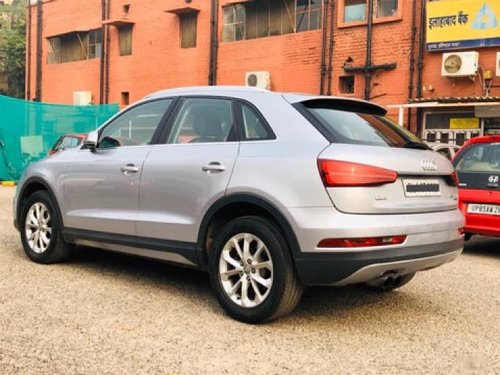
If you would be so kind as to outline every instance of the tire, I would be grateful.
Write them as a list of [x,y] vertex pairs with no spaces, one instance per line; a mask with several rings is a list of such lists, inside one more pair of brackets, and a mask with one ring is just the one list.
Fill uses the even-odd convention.
[[362,285],[369,289],[380,292],[388,292],[396,289],[401,287],[405,285],[411,281],[415,275],[415,273],[411,273],[405,275],[389,276],[388,278],[380,279],[382,278],[372,280],[367,282]]
[[44,264],[49,264],[63,261],[69,258],[74,245],[66,243],[62,236],[62,227],[56,206],[47,191],[36,191],[27,198],[22,205],[21,210],[20,223],[19,221],[21,240],[26,254],[33,262]]
[[278,228],[270,221],[260,217],[248,216],[235,219],[226,224],[218,235],[214,244],[214,251],[210,259],[209,270],[211,283],[221,307],[233,318],[246,323],[257,323],[274,320],[291,312],[301,299],[302,287],[297,277],[289,250]]

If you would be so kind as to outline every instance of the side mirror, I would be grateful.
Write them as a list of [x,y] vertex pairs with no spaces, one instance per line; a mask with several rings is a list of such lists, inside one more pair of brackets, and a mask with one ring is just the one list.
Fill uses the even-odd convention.
[[87,136],[84,142],[83,147],[85,149],[89,149],[92,151],[94,151],[96,149],[98,140],[98,132],[96,131],[91,131]]

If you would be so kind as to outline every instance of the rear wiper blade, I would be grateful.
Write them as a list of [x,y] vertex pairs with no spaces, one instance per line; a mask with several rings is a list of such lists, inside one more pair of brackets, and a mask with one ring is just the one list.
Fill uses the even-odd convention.
[[431,148],[424,143],[423,143],[411,141],[407,141],[403,147],[407,148],[420,149],[424,150],[428,150]]

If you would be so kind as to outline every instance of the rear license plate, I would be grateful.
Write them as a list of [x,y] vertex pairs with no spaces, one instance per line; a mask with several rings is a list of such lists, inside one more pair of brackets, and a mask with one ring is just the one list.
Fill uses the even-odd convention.
[[404,192],[406,197],[426,197],[441,196],[440,183],[438,179],[403,179]]
[[470,213],[489,215],[495,215],[500,216],[500,207],[499,205],[479,204],[469,204],[467,208],[467,212]]

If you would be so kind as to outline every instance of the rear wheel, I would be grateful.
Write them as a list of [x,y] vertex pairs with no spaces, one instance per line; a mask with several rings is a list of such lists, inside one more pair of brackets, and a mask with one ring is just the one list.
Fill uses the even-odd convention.
[[415,273],[412,273],[404,275],[389,275],[386,277],[379,278],[377,279],[371,280],[363,284],[366,287],[372,290],[385,292],[394,290],[401,287],[405,285],[411,281],[415,275]]
[[291,256],[286,244],[277,227],[265,218],[248,216],[235,219],[224,226],[214,245],[214,251],[210,261],[210,279],[220,304],[230,316],[240,321],[248,323],[256,323],[273,320],[292,311],[300,300],[302,288],[297,278],[293,265]]
[[61,229],[61,224],[54,204],[49,194],[45,191],[37,191],[29,196],[24,202],[21,208],[20,227],[21,238],[25,253],[34,262],[46,264],[63,261],[69,257],[73,246],[65,242],[62,237]]

